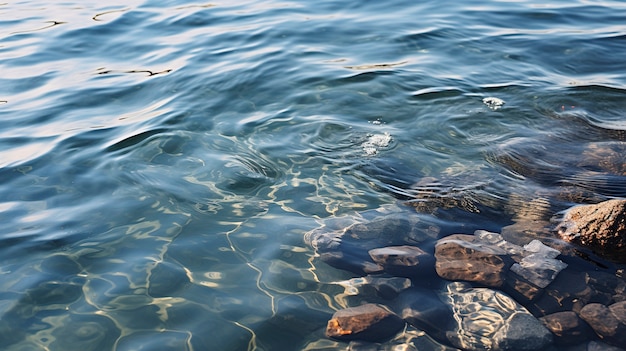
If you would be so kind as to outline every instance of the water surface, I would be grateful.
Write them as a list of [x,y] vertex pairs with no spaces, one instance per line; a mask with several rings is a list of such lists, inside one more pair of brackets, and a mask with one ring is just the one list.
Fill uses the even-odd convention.
[[[411,199],[420,180],[435,178],[454,190],[469,188],[485,206],[479,215],[467,213],[468,225],[497,231],[513,220],[506,208],[512,195],[549,197],[553,212],[578,203],[625,196],[626,88],[626,3],[619,1],[405,1],[235,1],[200,3],[190,1],[58,2],[25,1],[0,3],[0,267],[0,344],[3,350],[296,350],[345,349],[347,345],[324,339],[324,325],[334,310],[344,307],[343,286],[334,283],[354,276],[321,263],[302,238],[322,220]],[[574,187],[581,195],[575,198],[558,195],[563,187]],[[608,166],[593,157],[593,149],[614,159]],[[489,96],[506,102],[498,109],[482,103]]]

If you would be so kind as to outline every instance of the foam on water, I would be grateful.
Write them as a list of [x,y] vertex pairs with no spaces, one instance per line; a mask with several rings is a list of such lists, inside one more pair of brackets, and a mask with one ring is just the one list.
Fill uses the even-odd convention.
[[362,145],[363,150],[366,155],[370,156],[375,155],[382,149],[388,147],[392,140],[391,134],[387,133],[381,134],[374,134],[368,135],[367,139]]

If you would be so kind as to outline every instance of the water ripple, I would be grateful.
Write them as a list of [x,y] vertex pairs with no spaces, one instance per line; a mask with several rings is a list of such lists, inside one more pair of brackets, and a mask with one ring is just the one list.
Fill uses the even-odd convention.
[[[369,210],[396,204],[395,211],[418,211],[442,231],[479,227],[496,231],[516,220],[543,220],[568,206],[624,196],[626,74],[623,69],[626,7],[622,1],[534,3],[529,1],[468,2],[395,0],[384,2],[299,1],[231,2],[157,1],[54,3],[30,0],[1,4],[3,32],[0,36],[0,117],[0,252],[2,349],[86,349],[266,350],[341,349],[349,346],[323,339],[319,332],[335,309],[363,301],[366,297],[347,295],[339,284],[355,277],[325,265],[303,241],[303,235],[323,220],[334,221],[339,229]],[[426,335],[409,330],[403,335],[426,349],[445,348]],[[484,101],[505,101],[498,109]],[[400,338],[380,347],[400,346]]]

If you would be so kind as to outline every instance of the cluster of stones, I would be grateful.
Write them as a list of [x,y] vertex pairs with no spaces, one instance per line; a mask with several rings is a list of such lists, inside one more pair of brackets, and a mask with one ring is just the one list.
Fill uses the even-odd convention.
[[[337,311],[328,322],[326,336],[345,341],[362,340],[370,342],[383,342],[400,332],[408,324],[423,331],[443,344],[465,350],[541,350],[556,346],[574,350],[576,345],[584,344],[587,349],[620,350],[626,343],[626,282],[618,272],[601,272],[590,265],[587,271],[568,269],[568,261],[579,263],[582,259],[565,254],[555,248],[569,243],[552,241],[550,247],[538,240],[533,240],[523,246],[511,243],[497,233],[479,230],[471,234],[454,234],[441,237],[433,225],[419,216],[414,217],[405,213],[394,215],[383,209],[373,220],[361,217],[342,228],[333,230],[323,227],[307,233],[306,238],[323,260],[331,265],[361,274],[359,292],[366,281],[376,292],[375,303],[367,303]],[[597,205],[577,206],[563,214],[557,227],[562,238],[605,253],[612,258],[623,257],[626,240],[626,200],[612,200]],[[426,281],[437,282],[437,286],[424,287]]]

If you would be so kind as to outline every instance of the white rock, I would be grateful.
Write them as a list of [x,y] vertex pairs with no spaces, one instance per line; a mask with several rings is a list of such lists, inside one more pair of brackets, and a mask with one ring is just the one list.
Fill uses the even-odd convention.
[[523,258],[520,263],[512,264],[511,271],[521,276],[535,285],[541,288],[547,287],[556,277],[560,271],[567,267],[567,264],[559,260],[545,257],[540,254],[532,254]]
[[524,249],[529,252],[540,255],[547,258],[556,258],[561,252],[544,244],[538,240],[532,240],[531,242],[524,246]]

